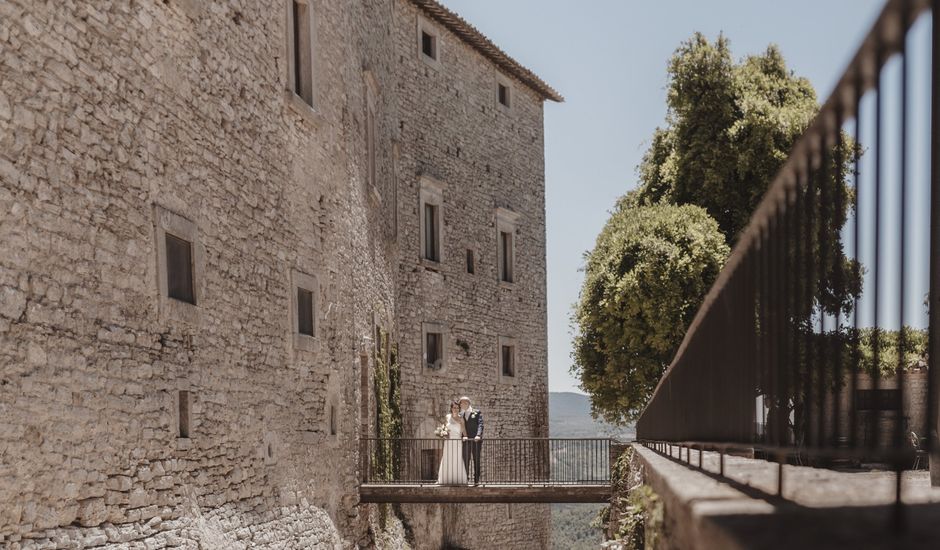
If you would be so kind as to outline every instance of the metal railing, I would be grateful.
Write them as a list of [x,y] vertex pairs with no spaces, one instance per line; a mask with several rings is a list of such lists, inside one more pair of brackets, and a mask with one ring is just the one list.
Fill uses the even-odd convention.
[[936,31],[940,22],[932,0],[889,0],[828,100],[799,140],[733,248],[731,256],[706,297],[637,424],[638,439],[650,442],[669,442],[707,450],[750,449],[775,461],[819,464],[880,461],[897,470],[909,468],[937,444],[936,373],[926,362],[940,352],[940,180],[937,134],[940,45]]
[[361,442],[362,484],[466,485],[474,483],[478,463],[479,469],[479,484],[484,485],[602,485],[610,483],[610,439],[483,438],[480,442],[439,439],[405,438],[397,439],[363,438]]

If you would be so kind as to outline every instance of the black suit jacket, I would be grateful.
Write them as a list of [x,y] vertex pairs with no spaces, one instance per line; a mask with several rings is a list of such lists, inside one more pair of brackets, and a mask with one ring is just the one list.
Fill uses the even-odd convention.
[[469,415],[468,414],[465,418],[466,429],[468,438],[481,437],[482,439],[484,426],[483,415],[481,411],[476,409],[472,409]]

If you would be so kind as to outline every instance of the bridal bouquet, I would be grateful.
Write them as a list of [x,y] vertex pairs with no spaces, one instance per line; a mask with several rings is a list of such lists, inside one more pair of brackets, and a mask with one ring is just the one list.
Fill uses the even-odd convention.
[[449,437],[449,430],[446,425],[447,424],[443,424],[434,430],[435,435],[440,438],[445,439]]

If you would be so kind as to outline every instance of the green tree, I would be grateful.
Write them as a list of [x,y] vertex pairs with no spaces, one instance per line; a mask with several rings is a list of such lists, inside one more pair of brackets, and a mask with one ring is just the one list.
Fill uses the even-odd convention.
[[[816,94],[808,80],[794,75],[775,46],[735,63],[726,38],[720,35],[714,44],[698,33],[677,48],[669,64],[666,127],[657,129],[638,169],[639,186],[624,196],[587,259],[586,277],[574,318],[576,329],[573,372],[581,377],[582,387],[591,394],[594,413],[620,424],[636,417],[645,405],[727,255],[795,143],[818,110]],[[817,308],[831,314],[849,311],[861,285],[859,266],[845,258],[838,234],[844,224],[851,200],[845,182],[856,147],[845,135],[840,146],[828,150],[824,162],[811,173],[814,192],[793,208],[804,215],[793,230],[786,253],[793,259],[805,256],[807,247],[817,260],[812,279],[792,283],[802,302],[793,305],[791,322],[797,331],[809,330],[807,321]],[[703,250],[692,250],[686,229],[708,235],[707,226],[716,229],[721,247],[711,240],[694,244]],[[674,209],[649,209],[655,205],[696,205],[688,219],[676,219]],[[662,231],[662,224],[674,224],[675,231]],[[658,257],[669,248],[673,256]]]
[[700,205],[717,221],[728,242],[733,243],[797,140],[819,109],[815,92],[808,79],[793,76],[776,46],[770,45],[762,55],[749,56],[739,63],[732,61],[728,39],[721,35],[713,44],[698,32],[678,48],[669,63],[668,113],[665,128],[657,129],[639,169],[640,183],[635,198],[642,204],[661,202]]
[[[763,54],[748,56],[739,63],[732,61],[728,40],[722,35],[712,44],[700,32],[679,46],[670,61],[666,127],[657,129],[638,170],[640,183],[629,199],[635,204],[693,204],[703,207],[717,221],[729,245],[733,245],[796,142],[818,111],[817,97],[809,80],[792,74],[777,47],[771,44]],[[808,298],[798,309],[803,318],[816,306],[830,313],[851,310],[852,298],[860,292],[861,282],[856,264],[846,258],[838,234],[845,223],[851,196],[845,184],[854,154],[860,152],[850,138],[842,134],[842,146],[829,148],[825,163],[812,174],[815,191],[810,202],[797,207],[801,209],[813,208],[816,213],[813,224],[802,223],[792,241],[809,245],[817,258],[824,255],[825,266],[817,266],[812,291],[802,294]],[[829,248],[820,250],[821,241]],[[787,254],[796,255],[796,247]],[[819,227],[824,218],[827,226]]]
[[628,198],[623,198],[599,235],[594,249],[586,255],[585,280],[573,320],[579,329],[575,339],[573,372],[580,377],[582,387],[592,395],[592,412],[613,423],[624,423],[634,420],[645,405],[709,287],[726,259],[729,248],[715,221],[701,207],[667,205],[633,206]]

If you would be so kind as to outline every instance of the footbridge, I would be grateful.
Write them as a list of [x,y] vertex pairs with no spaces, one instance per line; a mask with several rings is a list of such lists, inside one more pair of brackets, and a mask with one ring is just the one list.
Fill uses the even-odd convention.
[[[607,503],[611,495],[611,464],[623,449],[623,445],[611,439],[593,438],[487,438],[478,442],[440,439],[386,439],[368,438],[362,440],[360,499],[368,503]],[[474,461],[478,456],[480,476],[476,483]]]

